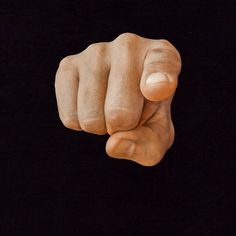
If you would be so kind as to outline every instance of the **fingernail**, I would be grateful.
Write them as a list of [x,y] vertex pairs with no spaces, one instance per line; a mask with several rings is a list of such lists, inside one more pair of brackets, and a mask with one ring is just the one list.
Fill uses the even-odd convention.
[[121,139],[116,146],[114,150],[114,154],[117,156],[122,158],[123,157],[131,157],[134,153],[135,147],[135,143],[133,141],[125,139]]
[[156,72],[158,73],[154,73],[150,75],[149,75],[146,81],[146,84],[150,84],[162,82],[169,82],[169,81],[168,77],[164,74],[160,72]]

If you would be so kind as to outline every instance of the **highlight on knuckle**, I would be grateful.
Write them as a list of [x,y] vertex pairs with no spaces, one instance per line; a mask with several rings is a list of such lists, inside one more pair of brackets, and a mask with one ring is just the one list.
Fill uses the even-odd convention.
[[113,131],[120,130],[129,130],[135,127],[136,125],[136,118],[135,114],[124,108],[112,108],[114,109],[110,109],[107,113],[106,122],[109,129]]
[[74,56],[67,56],[65,57],[60,61],[59,66],[60,69],[65,70],[71,69],[71,68],[73,64]]
[[164,47],[170,48],[174,46],[167,40],[165,39],[161,39],[157,41]]
[[103,58],[104,58],[105,54],[106,54],[107,44],[108,43],[102,42],[98,43],[95,43],[91,44],[87,47],[85,51],[88,55],[90,57],[92,56],[94,58],[98,58],[96,57]]
[[128,33],[123,33],[118,36],[114,41],[116,43],[121,46],[128,48],[132,47],[134,44],[135,43],[137,42],[140,37],[137,35],[136,34],[127,32]]

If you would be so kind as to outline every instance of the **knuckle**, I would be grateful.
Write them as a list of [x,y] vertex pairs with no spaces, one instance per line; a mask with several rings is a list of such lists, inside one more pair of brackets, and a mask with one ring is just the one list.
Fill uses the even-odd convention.
[[65,80],[65,77],[60,75],[64,74],[62,73],[67,73],[73,69],[72,65],[73,63],[72,64],[73,58],[75,56],[67,56],[65,57],[60,61],[59,66],[58,68],[55,76],[54,86],[57,90],[58,85],[64,80]]
[[170,48],[174,47],[168,40],[164,39],[161,39],[157,41],[164,47]]
[[55,77],[54,87],[57,89],[58,85],[67,80],[68,74],[73,75],[74,79],[77,75],[78,71],[79,61],[80,55],[78,54],[74,55],[70,55],[63,58],[60,62],[58,68],[56,72]]
[[106,51],[107,45],[106,43],[102,42],[98,43],[95,43],[91,44],[87,47],[85,51],[90,55],[92,54],[94,58],[95,57],[104,57]]
[[101,65],[105,66],[109,64],[107,57],[107,50],[108,46],[106,42],[101,42],[99,43],[95,43],[88,46],[82,55],[84,55],[85,56],[83,62],[84,60],[84,66],[96,71],[100,71],[101,69]]
[[83,131],[84,130],[86,132],[96,134],[101,134],[99,135],[106,134],[106,130],[104,122],[102,119],[83,119],[81,120],[80,118],[80,125]]
[[113,41],[119,45],[123,45],[122,46],[130,48],[130,47],[134,45],[134,43],[138,41],[139,37],[139,36],[133,33],[126,32],[128,33],[123,33],[118,36],[118,37]]
[[129,130],[135,127],[137,124],[136,114],[135,114],[124,108],[112,108],[114,109],[110,109],[107,113],[106,120],[107,126],[110,132],[114,132],[120,130]]
[[65,57],[61,60],[59,64],[59,68],[63,70],[67,70],[71,68],[73,63],[74,56],[67,56]]
[[120,40],[130,40],[135,39],[139,36],[133,33],[127,32],[126,32],[121,34],[115,39]]

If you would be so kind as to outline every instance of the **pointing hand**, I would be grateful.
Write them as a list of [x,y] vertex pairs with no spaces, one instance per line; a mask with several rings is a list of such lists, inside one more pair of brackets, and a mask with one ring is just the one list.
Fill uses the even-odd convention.
[[151,166],[156,164],[161,160],[168,148],[172,145],[174,138],[174,127],[171,118],[171,102],[177,86],[178,78],[181,68],[181,60],[180,55],[176,48],[166,40],[156,40],[144,38],[131,33],[125,33],[120,35],[114,40],[110,42],[95,43],[91,45],[81,53],[74,55],[65,57],[60,63],[56,76],[55,84],[57,101],[60,119],[67,128],[97,134],[104,134],[108,133],[110,136],[106,145],[106,151],[108,155],[115,158],[131,160],[145,166]]

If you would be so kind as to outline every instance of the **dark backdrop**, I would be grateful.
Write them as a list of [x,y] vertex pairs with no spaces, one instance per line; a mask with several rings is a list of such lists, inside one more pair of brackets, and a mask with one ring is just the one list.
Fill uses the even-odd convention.
[[[0,236],[15,235],[187,235],[234,235],[233,228],[235,208],[235,170],[235,143],[233,126],[235,115],[235,93],[235,72],[233,73],[235,50],[233,15],[234,7],[230,1],[211,3],[206,1],[191,2],[187,1],[158,1],[151,0],[135,1],[89,1],[88,0],[58,2],[20,1],[2,1],[0,9],[0,142],[0,195],[1,201]],[[104,149],[107,137],[71,131],[63,127],[58,117],[54,91],[54,76],[59,62],[64,56],[82,51],[91,43],[112,40],[122,32],[132,32],[148,38],[165,38],[175,45],[182,55],[183,67],[179,80],[179,86],[173,102],[172,110],[176,133],[175,143],[165,156],[162,162],[155,167],[145,168],[131,162],[112,159],[107,156]]]

